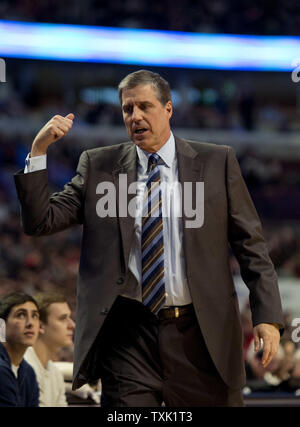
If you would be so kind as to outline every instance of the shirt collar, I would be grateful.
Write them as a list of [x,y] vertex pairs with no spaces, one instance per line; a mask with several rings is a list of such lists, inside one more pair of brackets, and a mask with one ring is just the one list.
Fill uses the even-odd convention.
[[[161,159],[159,162],[162,160],[164,164],[168,167],[171,167],[175,157],[175,142],[174,137],[172,132],[171,131],[169,139],[167,141],[157,152]],[[148,165],[148,160],[151,154],[151,153],[141,149],[140,147],[136,146],[140,165],[141,165],[144,171],[147,171]]]

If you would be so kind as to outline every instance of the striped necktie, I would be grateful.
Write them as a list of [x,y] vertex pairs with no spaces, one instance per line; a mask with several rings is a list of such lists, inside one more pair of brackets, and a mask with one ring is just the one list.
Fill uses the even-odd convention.
[[163,233],[162,206],[160,182],[160,174],[158,166],[159,155],[155,153],[149,157],[148,169],[149,174],[146,186],[143,204],[142,219],[142,236],[141,241],[142,263],[142,298],[143,304],[147,306],[156,315],[164,304],[166,299],[164,271],[164,246]]

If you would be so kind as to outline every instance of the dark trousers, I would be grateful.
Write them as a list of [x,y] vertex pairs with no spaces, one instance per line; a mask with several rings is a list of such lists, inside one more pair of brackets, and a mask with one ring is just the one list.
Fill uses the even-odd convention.
[[194,312],[172,320],[160,320],[139,302],[119,296],[104,325],[105,330],[104,339],[101,343],[102,358],[101,363],[102,397],[101,406],[106,407],[154,407],[163,405],[173,407],[192,406],[243,406],[241,390],[231,390],[223,381],[217,371],[208,352]]

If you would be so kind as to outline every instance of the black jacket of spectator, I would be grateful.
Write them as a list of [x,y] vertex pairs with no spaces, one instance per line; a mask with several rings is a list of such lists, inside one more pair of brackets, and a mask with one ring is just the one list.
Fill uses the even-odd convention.
[[18,370],[18,376],[17,379],[11,367],[11,361],[5,347],[0,342],[0,407],[39,407],[39,390],[35,374],[33,369],[23,358]]

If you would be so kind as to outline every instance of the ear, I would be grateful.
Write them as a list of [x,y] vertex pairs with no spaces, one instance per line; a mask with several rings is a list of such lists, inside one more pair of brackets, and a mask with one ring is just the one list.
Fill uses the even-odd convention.
[[165,108],[169,119],[170,119],[172,115],[173,111],[172,101],[170,100],[166,103]]
[[42,335],[45,333],[45,326],[43,322],[41,320],[40,323],[39,334]]

